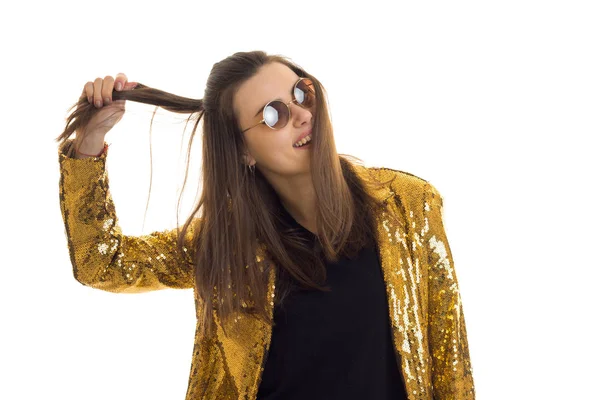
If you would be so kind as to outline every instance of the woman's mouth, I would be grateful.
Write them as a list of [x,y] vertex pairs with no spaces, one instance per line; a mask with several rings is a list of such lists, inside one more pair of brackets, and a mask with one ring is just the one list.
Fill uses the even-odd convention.
[[294,148],[301,148],[309,146],[312,139],[312,134],[313,133],[309,134],[301,140],[297,142],[294,144],[293,145]]

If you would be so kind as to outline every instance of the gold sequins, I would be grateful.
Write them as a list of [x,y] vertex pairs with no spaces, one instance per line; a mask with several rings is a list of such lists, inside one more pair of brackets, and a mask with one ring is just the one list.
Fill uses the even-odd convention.
[[[389,321],[398,364],[410,399],[475,399],[475,392],[464,318],[456,273],[450,249],[443,225],[443,201],[438,191],[428,182],[411,174],[384,168],[369,168],[356,165],[358,174],[371,174],[382,180],[395,178],[390,187],[372,192],[379,199],[386,202],[388,211],[376,214],[378,247],[388,302]],[[106,153],[100,157],[77,159],[67,157],[64,151],[70,143],[59,150],[60,176],[60,203],[74,276],[82,284],[105,291],[131,293],[170,288],[194,288],[194,276],[175,250],[176,230],[164,231],[136,237],[123,235],[119,227],[105,169]],[[228,323],[229,337],[225,336],[222,328],[226,322],[217,320],[213,309],[217,330],[211,338],[196,334],[186,396],[186,400],[213,399],[227,400],[242,399],[255,399],[271,341],[272,326],[246,313],[235,315]],[[273,312],[276,285],[275,268],[270,268],[267,294],[270,316]],[[260,270],[264,272],[264,246],[256,257]],[[241,308],[245,309],[250,305],[243,301]],[[200,319],[195,331],[200,332]]]

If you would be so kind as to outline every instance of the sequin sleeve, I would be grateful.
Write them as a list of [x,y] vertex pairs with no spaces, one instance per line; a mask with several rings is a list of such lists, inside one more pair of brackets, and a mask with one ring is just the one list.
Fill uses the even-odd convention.
[[432,360],[432,379],[434,398],[438,400],[452,400],[475,399],[475,392],[465,322],[457,278],[451,252],[443,223],[443,198],[434,186],[427,182],[425,191],[424,218],[425,229],[424,244],[427,250],[428,258],[428,330],[430,349]]
[[71,138],[63,146],[59,146],[59,163],[60,167],[59,198],[71,262],[75,279],[83,285],[106,291],[120,293],[136,293],[169,288],[192,288],[194,283],[193,269],[188,252],[193,230],[186,232],[185,253],[180,254],[176,249],[177,229],[159,231],[139,236],[128,236],[123,234],[119,226],[114,204],[109,188],[109,183],[106,168],[106,152],[99,157],[93,157],[78,159],[67,156],[67,151],[73,143]]

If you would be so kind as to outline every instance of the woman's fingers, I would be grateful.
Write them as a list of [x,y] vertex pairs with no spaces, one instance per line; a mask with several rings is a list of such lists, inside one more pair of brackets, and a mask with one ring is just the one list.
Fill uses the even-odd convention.
[[94,100],[93,97],[94,89],[94,83],[90,81],[88,81],[84,86],[84,91],[85,95],[87,98],[89,103],[92,104]]
[[102,78],[96,78],[96,79],[93,84],[93,98],[94,104],[97,108],[101,108],[103,104],[102,95],[102,88],[103,82]]
[[115,79],[112,76],[108,75],[103,80],[101,96],[102,96],[104,106],[105,105],[110,105],[112,102],[112,94],[114,87],[114,83]]
[[124,73],[120,73],[114,78],[111,76],[107,76],[103,78],[98,78],[94,81],[88,81],[84,86],[83,92],[87,98],[89,102],[94,104],[98,108],[109,105],[113,103],[112,96],[113,90],[121,91],[122,90],[130,90],[137,86],[138,82],[128,82],[127,77]]
[[127,76],[123,73],[118,73],[115,79],[115,90],[120,91],[124,88],[127,82]]

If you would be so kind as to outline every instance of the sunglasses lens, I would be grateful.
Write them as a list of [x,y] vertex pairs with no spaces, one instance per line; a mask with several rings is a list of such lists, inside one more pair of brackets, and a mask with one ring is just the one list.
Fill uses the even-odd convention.
[[315,101],[315,93],[313,84],[311,80],[307,78],[305,78],[299,81],[294,89],[294,96],[298,104],[306,108],[311,108]]
[[[287,125],[290,117],[289,113],[289,109],[286,104],[278,100],[274,100],[267,104],[264,110],[263,115],[266,124],[273,129],[280,129]],[[294,88],[294,97],[297,103],[303,107],[308,108],[312,107],[315,102],[315,93],[312,81],[308,78],[304,78],[298,82]]]
[[283,102],[279,101],[271,101],[266,107],[264,111],[264,115],[265,123],[270,127],[275,129],[279,129],[283,127],[287,124],[289,117],[289,111],[287,106]]

